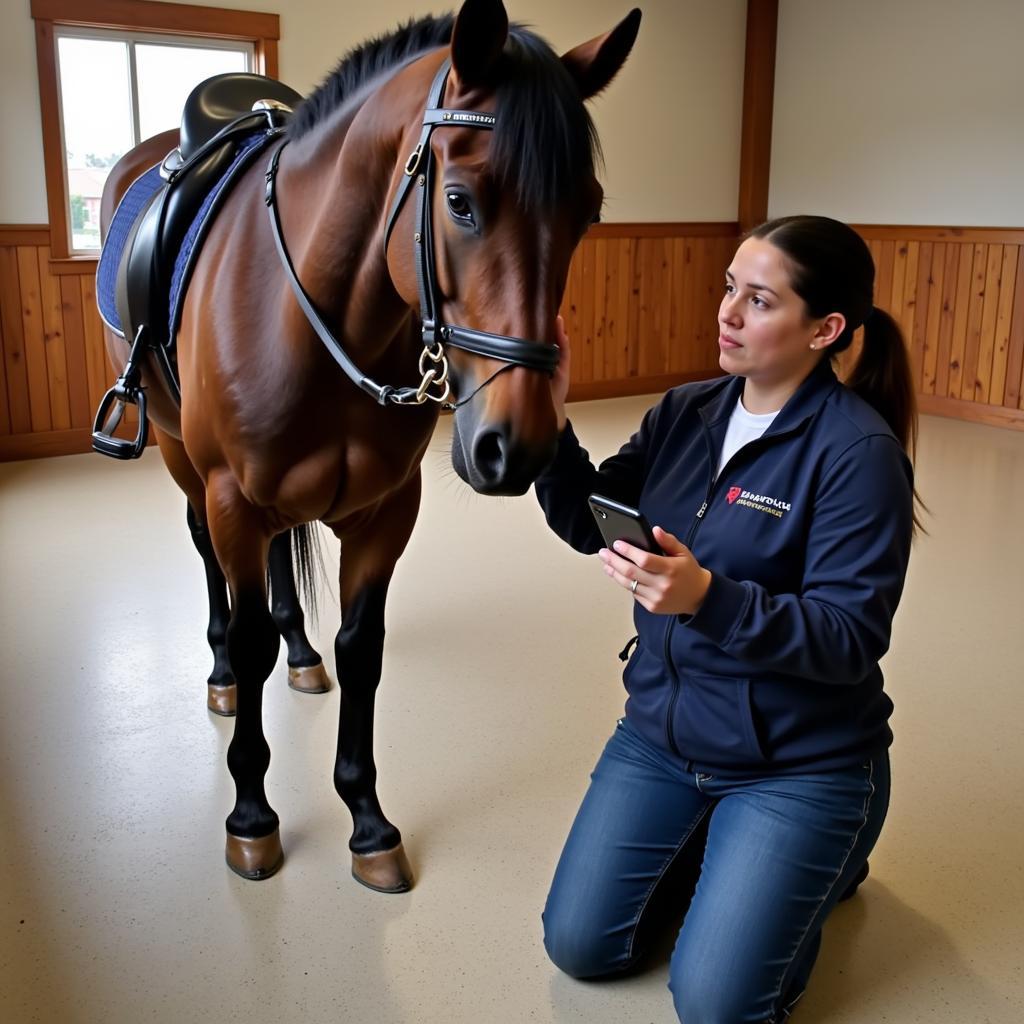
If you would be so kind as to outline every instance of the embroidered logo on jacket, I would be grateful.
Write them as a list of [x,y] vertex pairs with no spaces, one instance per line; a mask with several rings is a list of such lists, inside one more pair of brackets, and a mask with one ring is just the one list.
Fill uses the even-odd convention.
[[736,504],[767,513],[781,519],[785,512],[791,511],[791,504],[774,497],[758,494],[745,490],[740,487],[731,487],[726,494],[727,501],[731,504]]

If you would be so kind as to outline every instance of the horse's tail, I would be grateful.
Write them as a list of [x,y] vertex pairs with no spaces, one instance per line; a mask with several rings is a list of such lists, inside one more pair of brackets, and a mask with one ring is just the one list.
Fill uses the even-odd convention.
[[303,606],[316,624],[318,617],[317,586],[319,582],[326,579],[326,571],[321,544],[321,535],[314,524],[304,524],[291,529],[293,571],[298,592]]

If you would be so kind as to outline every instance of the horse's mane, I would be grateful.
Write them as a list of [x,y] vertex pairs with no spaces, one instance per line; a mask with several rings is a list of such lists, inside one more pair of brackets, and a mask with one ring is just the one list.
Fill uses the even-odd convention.
[[[497,123],[490,151],[492,170],[501,185],[515,190],[523,208],[551,208],[568,198],[593,172],[600,150],[595,129],[577,87],[561,60],[540,37],[518,23],[510,26],[495,89]],[[298,106],[288,128],[288,136],[294,139],[310,133],[365,84],[419,55],[449,43],[455,18],[452,14],[412,20],[389,35],[377,37],[349,51],[332,73]]]

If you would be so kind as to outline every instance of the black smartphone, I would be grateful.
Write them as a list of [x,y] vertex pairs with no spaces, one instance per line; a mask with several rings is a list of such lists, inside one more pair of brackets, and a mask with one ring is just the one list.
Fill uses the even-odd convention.
[[655,540],[650,524],[639,510],[598,494],[591,494],[588,500],[599,529],[607,547],[611,548],[615,540],[623,540],[632,545],[656,554],[663,554],[662,550]]

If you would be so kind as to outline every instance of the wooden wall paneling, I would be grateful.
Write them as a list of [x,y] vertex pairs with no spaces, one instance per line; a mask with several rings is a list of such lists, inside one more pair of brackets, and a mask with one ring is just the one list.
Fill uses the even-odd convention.
[[693,370],[699,361],[701,349],[700,332],[703,315],[702,283],[705,275],[705,264],[707,256],[704,238],[695,237],[690,239],[690,257],[689,272],[690,282],[686,291],[690,317],[688,335],[692,340],[692,347],[688,359],[687,370]]
[[609,241],[603,238],[594,238],[593,243],[593,289],[590,301],[594,345],[592,370],[594,379],[607,379],[606,375],[608,339],[607,293],[608,283],[607,272]]
[[974,256],[974,247],[969,245],[960,246],[953,323],[947,372],[947,384],[946,395],[951,398],[959,398],[962,375],[962,369],[967,341],[967,334]]
[[679,326],[680,336],[687,340],[674,355],[672,368],[681,372],[689,371],[695,363],[695,347],[697,316],[695,308],[696,285],[694,272],[696,244],[697,240],[691,237],[682,237],[681,242],[681,250],[677,264],[679,275]]
[[986,276],[989,245],[982,243],[974,245],[973,263],[965,350],[962,365],[959,398],[966,400],[973,400],[976,383],[981,330],[986,288]]
[[11,433],[10,401],[8,394],[6,375],[6,347],[4,339],[3,317],[0,315],[0,435],[7,435]]
[[642,261],[644,253],[641,245],[643,238],[633,238],[629,275],[630,286],[629,293],[629,317],[627,327],[627,362],[626,377],[637,377],[640,372],[640,350],[643,345],[639,342],[640,334],[640,299],[642,276]]
[[892,282],[895,247],[896,243],[892,241],[882,241],[879,246],[879,255],[877,264],[875,305],[891,312]]
[[1004,245],[1000,276],[1000,287],[997,314],[993,340],[993,350],[992,373],[988,403],[1002,405],[1004,400],[1009,356],[1009,341],[1016,285],[1017,259],[1020,245]]
[[113,384],[115,375],[106,356],[103,334],[103,326],[96,308],[95,281],[94,277],[81,277],[79,281],[83,310],[83,323],[85,331],[85,351],[86,373],[90,408],[93,415],[107,389]]
[[66,350],[59,280],[49,273],[50,250],[48,245],[36,248],[40,285],[40,293],[52,427],[55,431],[71,429],[71,419]]
[[684,299],[686,268],[686,253],[685,238],[678,237],[671,240],[671,250],[669,258],[671,271],[667,286],[666,298],[668,303],[667,313],[668,317],[666,372],[682,372],[686,352],[689,347],[684,330]]
[[580,378],[592,382],[595,378],[596,341],[595,334],[595,255],[596,240],[585,238],[580,248],[581,264],[581,272],[579,302],[579,320],[581,327],[581,334],[572,340],[581,346],[583,360],[583,376]]
[[645,269],[641,295],[642,299],[641,326],[637,341],[641,351],[640,376],[654,376],[668,373],[669,355],[668,320],[671,270],[670,266],[671,240],[658,238],[644,240],[645,256]]
[[13,247],[2,246],[0,250],[0,323],[2,323],[3,359],[5,369],[7,413],[11,427],[11,432],[15,434],[26,433],[31,430],[27,377],[24,357],[23,334],[20,315],[20,293],[16,253]]
[[947,244],[943,264],[943,272],[941,291],[941,312],[936,360],[934,395],[939,396],[947,395],[951,346],[953,333],[957,284],[962,246],[957,244]]
[[890,280],[890,289],[887,307],[889,311],[903,329],[902,316],[903,292],[907,269],[907,243],[903,241],[894,243],[893,259]]
[[[919,296],[918,303],[923,325],[921,391],[926,394],[934,394],[939,337],[942,315],[942,296],[943,276],[946,248],[946,243],[925,243],[929,245],[930,257],[928,261],[927,290],[926,297]],[[925,265],[924,245],[922,247],[921,266]]]
[[916,306],[919,282],[918,277],[920,250],[921,242],[911,241],[905,245],[905,261],[903,285],[897,314],[913,366],[916,362],[914,377],[915,389],[919,389],[920,381],[921,359],[919,355],[915,361],[913,351],[914,339],[916,335]]
[[946,248],[946,254],[942,266],[942,316],[939,323],[939,348],[935,356],[935,394],[942,396],[948,392],[949,384],[949,363],[952,357],[950,353],[953,334],[953,321],[956,309],[956,284],[959,278],[959,267],[963,246],[948,244]]
[[1003,402],[1003,406],[1011,409],[1024,408],[1024,331],[1024,244],[1018,248],[1008,347],[1007,375]]
[[973,393],[969,397],[973,400],[988,404],[991,387],[995,349],[995,333],[1001,287],[1003,255],[1003,245],[993,244],[988,248],[982,317]]
[[60,281],[61,304],[65,336],[71,421],[73,428],[91,428],[93,413],[89,398],[85,348],[86,342],[82,302],[79,280],[70,276],[61,276]]
[[698,240],[699,253],[695,283],[694,308],[695,318],[693,351],[691,357],[694,363],[693,370],[706,360],[706,354],[712,340],[718,337],[717,324],[710,321],[708,314],[709,302],[720,281],[714,239],[702,238]]
[[[579,285],[581,273],[580,253],[578,248],[572,258],[561,307],[561,313],[570,342],[575,342],[579,335],[578,300]],[[571,344],[570,380],[574,382],[579,380],[580,366],[573,347]]]
[[656,328],[656,320],[658,300],[656,292],[652,285],[655,276],[657,256],[656,249],[657,239],[639,238],[636,245],[635,268],[636,291],[634,300],[638,307],[637,324],[633,337],[637,353],[636,372],[638,376],[649,376],[658,372],[661,361],[661,341]]
[[48,431],[52,429],[40,291],[39,275],[36,248],[20,246],[16,249],[19,275],[25,360],[28,379],[29,402],[33,432]]
[[618,282],[620,245],[616,239],[601,239],[605,247],[604,251],[603,268],[597,282],[600,296],[600,315],[602,319],[602,361],[599,369],[602,379],[614,379],[616,375],[615,367],[618,354],[619,337],[617,327],[617,314],[615,306],[615,288]]
[[615,337],[614,379],[623,380],[628,377],[630,360],[632,311],[631,301],[632,267],[635,245],[633,239],[627,237],[617,241],[617,275],[614,288],[614,322],[609,333]]
[[906,339],[910,347],[910,361],[913,368],[913,386],[920,391],[925,390],[925,364],[928,346],[928,309],[932,291],[932,251],[935,246],[935,242],[921,242],[916,261],[918,267],[914,276],[911,335]]

